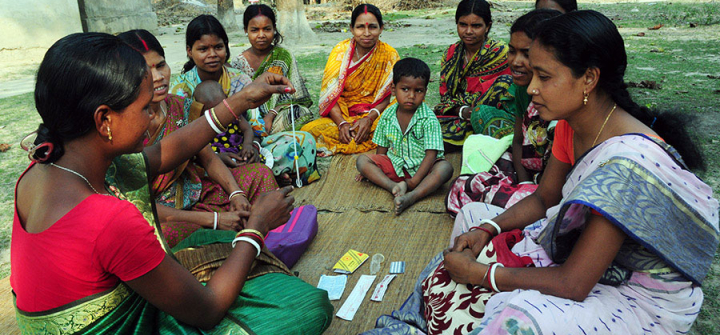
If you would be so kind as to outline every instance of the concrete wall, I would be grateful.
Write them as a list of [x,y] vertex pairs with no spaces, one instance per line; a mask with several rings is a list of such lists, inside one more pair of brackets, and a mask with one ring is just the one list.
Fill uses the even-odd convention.
[[75,32],[82,32],[77,0],[29,0],[25,1],[11,0],[0,0],[0,26],[3,34],[0,40],[0,51],[12,53],[16,50],[38,48],[45,50],[62,37]]
[[83,30],[88,31],[112,33],[118,33],[133,29],[145,29],[156,34],[158,30],[158,22],[156,14],[152,11],[151,0],[77,0],[79,8]]

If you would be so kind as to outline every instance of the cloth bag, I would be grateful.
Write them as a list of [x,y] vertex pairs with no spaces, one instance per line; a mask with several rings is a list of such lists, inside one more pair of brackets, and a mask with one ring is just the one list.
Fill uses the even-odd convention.
[[315,206],[311,205],[305,205],[294,209],[288,222],[269,232],[265,239],[265,244],[268,249],[290,269],[299,259],[315,237],[318,229],[317,214],[317,210]]

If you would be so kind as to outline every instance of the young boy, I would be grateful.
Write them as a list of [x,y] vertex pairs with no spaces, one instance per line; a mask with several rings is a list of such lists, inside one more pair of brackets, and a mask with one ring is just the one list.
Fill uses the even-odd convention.
[[414,203],[430,194],[451,178],[453,171],[451,164],[444,159],[444,149],[440,124],[432,110],[424,102],[431,69],[422,61],[414,58],[406,58],[397,62],[393,69],[393,80],[392,91],[398,102],[385,110],[378,122],[372,141],[378,145],[376,154],[363,155],[358,157],[356,165],[360,174],[355,180],[367,179],[390,192],[394,196],[395,214],[397,215]]

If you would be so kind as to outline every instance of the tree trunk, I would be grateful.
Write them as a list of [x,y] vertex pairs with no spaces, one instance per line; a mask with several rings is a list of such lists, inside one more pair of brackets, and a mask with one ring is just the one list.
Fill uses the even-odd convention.
[[316,39],[316,35],[311,29],[305,15],[303,0],[277,0],[278,28],[279,32],[283,35],[285,43],[291,44],[304,43]]
[[218,20],[220,21],[227,32],[234,32],[240,30],[240,29],[236,21],[233,0],[217,0],[217,4]]

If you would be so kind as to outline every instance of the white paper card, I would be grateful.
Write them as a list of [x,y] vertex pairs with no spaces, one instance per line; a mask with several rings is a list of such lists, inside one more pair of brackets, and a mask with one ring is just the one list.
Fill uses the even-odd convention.
[[377,285],[371,297],[371,300],[380,302],[383,298],[390,283],[396,276],[396,275],[392,274],[394,275],[386,275],[382,281]]
[[327,291],[329,300],[339,300],[343,293],[347,283],[347,275],[330,276],[322,275],[318,283],[317,288],[322,289]]
[[340,318],[345,320],[352,321],[355,314],[359,308],[366,294],[369,290],[376,276],[366,275],[362,275],[355,286],[350,294],[344,303],[341,307],[336,315]]

